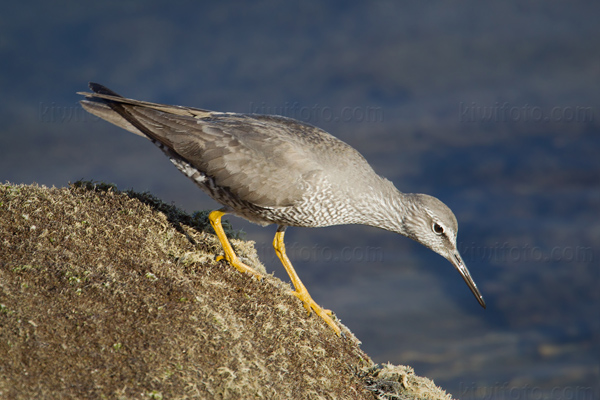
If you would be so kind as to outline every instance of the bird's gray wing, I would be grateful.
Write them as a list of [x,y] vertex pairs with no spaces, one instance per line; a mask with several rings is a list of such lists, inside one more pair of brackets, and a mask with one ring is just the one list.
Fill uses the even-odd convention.
[[290,127],[277,123],[276,119],[262,119],[243,114],[221,113],[187,107],[163,105],[124,98],[100,85],[90,83],[90,88],[96,93],[80,93],[87,97],[80,102],[87,111],[131,132],[148,138],[164,149],[169,156],[181,159],[213,178],[217,186],[224,187],[240,199],[264,207],[281,207],[293,205],[302,199],[307,187],[308,180],[321,172],[320,165],[297,143],[290,139]]

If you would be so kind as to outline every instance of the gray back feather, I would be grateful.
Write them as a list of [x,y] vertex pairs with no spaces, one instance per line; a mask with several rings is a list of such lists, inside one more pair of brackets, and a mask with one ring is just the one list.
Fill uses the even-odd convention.
[[[349,173],[345,177],[343,171],[355,170],[356,163],[374,174],[362,156],[348,145],[314,126],[283,117],[247,114],[222,113],[186,107],[163,105],[124,98],[99,85],[91,88],[97,93],[85,93],[86,99],[81,102],[86,110],[116,125],[161,144],[196,168],[213,178],[216,185],[227,188],[240,199],[262,207],[283,207],[295,205],[302,200],[310,186],[321,180],[346,180],[357,179]],[[328,166],[341,173],[331,177]]]

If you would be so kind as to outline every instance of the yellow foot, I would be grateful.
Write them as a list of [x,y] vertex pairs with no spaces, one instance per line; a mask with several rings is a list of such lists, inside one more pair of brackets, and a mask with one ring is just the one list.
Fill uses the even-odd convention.
[[324,309],[317,304],[311,297],[307,291],[305,292],[291,291],[290,293],[297,297],[303,302],[304,306],[310,315],[311,309],[329,325],[335,332],[339,337],[341,334],[341,330],[331,317],[333,313],[332,314],[332,310]]
[[247,273],[253,276],[259,280],[260,281],[263,277],[263,275],[258,272],[254,269],[250,267],[243,263],[236,257],[232,260],[227,260],[225,256],[221,256],[217,257],[217,261],[219,261],[224,259],[231,265],[233,266],[239,271],[243,273]]
[[219,262],[220,261],[226,261],[231,265],[235,267],[239,271],[243,273],[249,273],[260,281],[263,277],[263,275],[258,272],[254,269],[246,265],[240,261],[239,262],[239,258],[235,257],[234,263],[233,263],[228,260],[227,259],[225,255],[222,254],[215,257],[215,261]]
[[222,259],[226,259],[230,265],[234,266],[239,271],[243,273],[248,273],[260,280],[264,277],[257,271],[241,262],[234,252],[232,247],[228,240],[221,224],[221,217],[226,213],[222,211],[218,210],[210,213],[209,216],[209,220],[214,229],[217,236],[223,248],[225,255],[221,255],[216,258],[216,261],[221,261]]

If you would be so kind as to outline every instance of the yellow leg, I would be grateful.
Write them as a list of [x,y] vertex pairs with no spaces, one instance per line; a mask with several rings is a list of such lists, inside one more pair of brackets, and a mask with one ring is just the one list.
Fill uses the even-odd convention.
[[225,212],[218,210],[210,212],[209,216],[209,220],[222,246],[225,253],[225,258],[230,264],[243,273],[248,273],[260,280],[262,276],[259,272],[241,262],[235,253],[227,238],[222,226],[221,221],[222,216],[226,214]]
[[339,337],[341,333],[340,329],[330,317],[333,312],[322,308],[312,299],[306,288],[299,278],[286,254],[284,242],[284,235],[285,227],[280,226],[277,231],[274,238],[273,245],[277,255],[281,261],[291,279],[296,291],[291,292],[304,303],[304,306],[310,314],[311,309],[327,323],[335,332]]

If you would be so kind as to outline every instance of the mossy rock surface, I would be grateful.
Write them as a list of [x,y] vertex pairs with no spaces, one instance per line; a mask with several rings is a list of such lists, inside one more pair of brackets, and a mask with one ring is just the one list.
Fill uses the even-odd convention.
[[[221,248],[206,220],[206,213],[187,214],[145,193],[119,192],[113,185],[79,182],[68,188],[49,188],[32,185],[0,184],[0,398],[17,399],[43,398],[204,399],[450,399],[429,380],[415,376],[410,368],[389,366],[377,367],[359,347],[359,341],[344,327],[341,339],[315,315],[308,315],[300,302],[289,294],[290,286],[269,274],[260,282],[215,259]],[[239,257],[256,269],[264,271],[251,242],[231,239]]]

